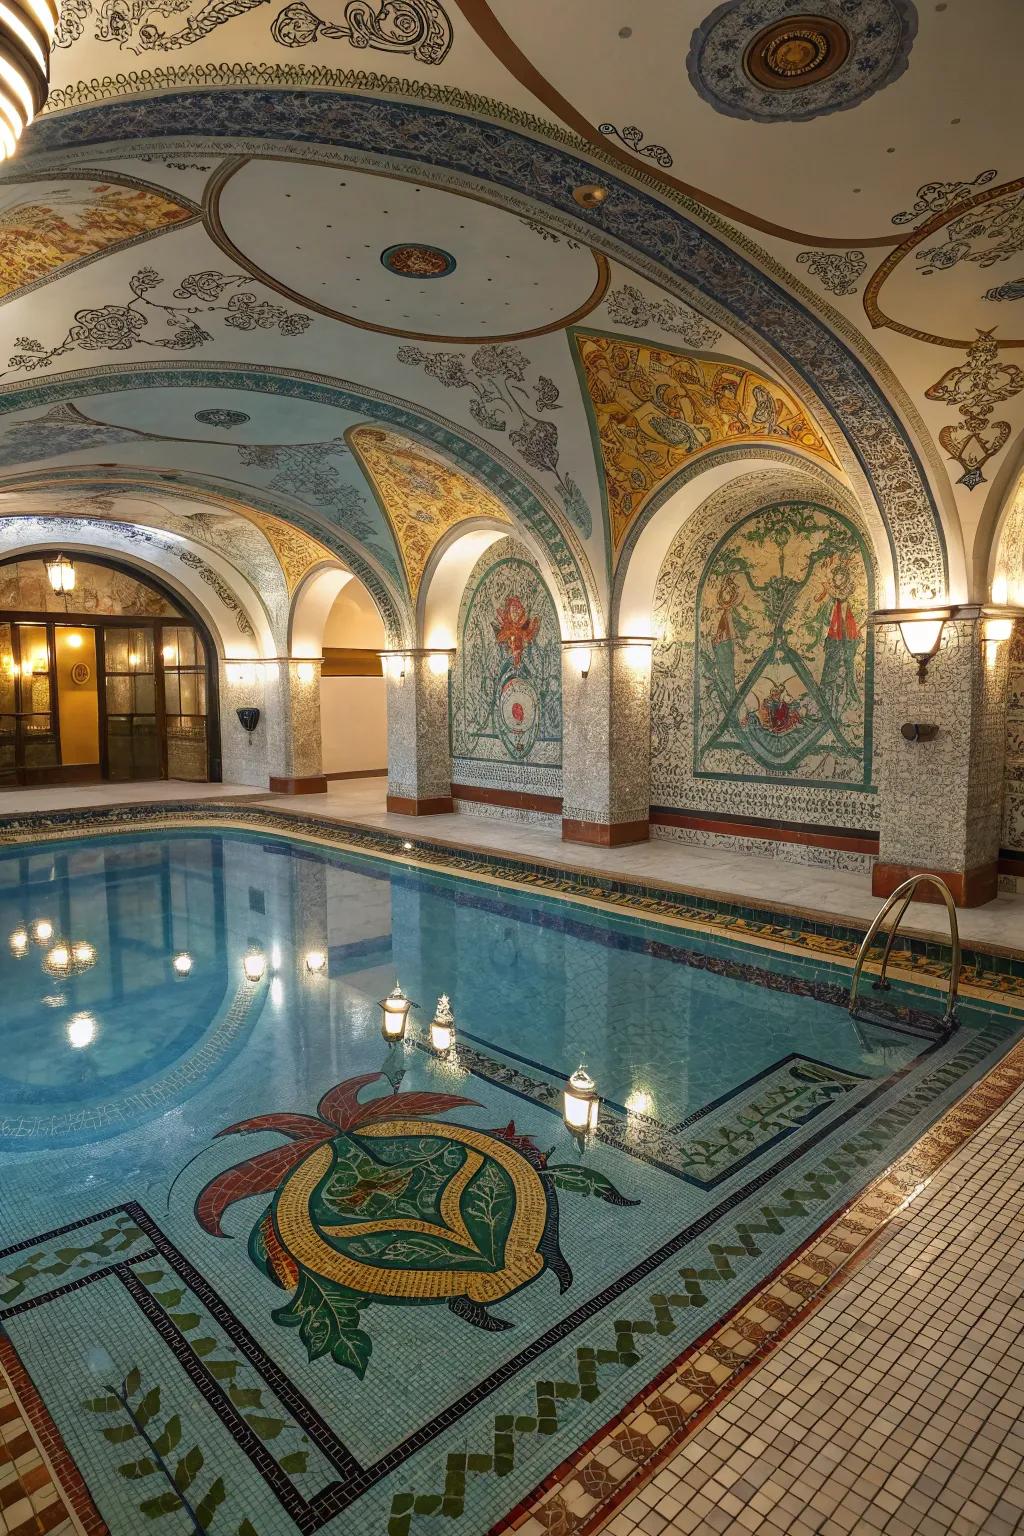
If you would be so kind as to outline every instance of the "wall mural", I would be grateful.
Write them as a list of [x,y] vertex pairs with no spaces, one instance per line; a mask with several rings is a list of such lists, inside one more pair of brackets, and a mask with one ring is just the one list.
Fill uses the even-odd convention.
[[485,486],[429,452],[424,445],[395,432],[372,426],[360,426],[349,431],[348,441],[366,473],[379,504],[392,529],[400,551],[411,595],[416,598],[430,554],[443,535],[462,521],[471,518],[488,518],[507,524],[510,520],[501,503]]
[[41,557],[0,566],[0,610],[16,610],[62,614],[68,612],[114,616],[175,617],[181,613],[160,592],[122,572],[76,559],[76,587],[68,604],[52,590]]
[[626,331],[643,332],[653,326],[682,336],[689,345],[707,348],[713,347],[721,340],[722,332],[696,312],[668,298],[651,299],[634,285],[624,284],[609,294],[606,302],[607,312],[616,326]]
[[[451,721],[453,778],[473,783],[479,776],[474,763],[529,765],[537,770],[561,768],[562,713],[561,680],[561,634],[554,602],[527,551],[510,538],[490,546],[469,577],[460,610],[457,655],[451,682]],[[559,792],[560,774],[500,774],[484,771],[484,780],[511,788],[530,783],[537,791]]]
[[473,390],[468,409],[479,426],[495,433],[507,433],[509,443],[527,465],[554,478],[565,512],[586,539],[592,533],[592,519],[584,495],[572,477],[559,470],[558,425],[541,415],[561,409],[558,386],[544,374],[531,383],[527,379],[530,361],[518,348],[510,345],[495,345],[476,348],[468,358],[454,352],[426,352],[415,346],[403,346],[397,351],[398,360],[410,366],[422,366],[426,374],[448,388]]
[[[32,372],[50,367],[54,360],[76,351],[127,351],[139,342],[176,351],[191,350],[214,339],[195,317],[220,314],[226,326],[242,331],[275,329],[283,336],[301,335],[310,324],[310,317],[264,300],[251,290],[252,277],[207,271],[190,274],[173,290],[174,298],[193,302],[172,304],[148,297],[166,281],[153,268],[145,267],[136,272],[128,284],[132,297],[123,304],[110,304],[77,310],[62,340],[49,348],[35,338],[19,337],[16,344],[20,350],[9,357],[8,372]],[[149,331],[150,320],[173,334],[160,336]]]
[[195,205],[160,190],[128,184],[115,184],[89,179],[35,186],[31,190],[16,184],[6,187],[0,197],[0,299],[46,279],[63,273],[99,255],[113,252],[172,226],[195,219],[199,211]]
[[706,565],[697,594],[694,765],[696,775],[784,778],[792,782],[865,787],[871,778],[871,655],[867,635],[872,596],[867,557],[862,540],[845,518],[800,502],[763,508],[729,534]]
[[584,390],[602,467],[613,548],[616,558],[635,518],[652,494],[679,468],[696,455],[724,443],[769,441],[797,446],[830,464],[836,462],[822,435],[792,395],[779,384],[746,367],[590,331],[573,330]]
[[343,23],[324,22],[301,0],[296,0],[277,14],[271,27],[271,34],[275,42],[286,47],[305,47],[322,39],[346,40],[359,49],[368,47],[395,54],[409,55],[423,63],[438,66],[448,54],[452,42],[452,24],[438,0],[377,0],[377,11],[365,0],[346,0]]

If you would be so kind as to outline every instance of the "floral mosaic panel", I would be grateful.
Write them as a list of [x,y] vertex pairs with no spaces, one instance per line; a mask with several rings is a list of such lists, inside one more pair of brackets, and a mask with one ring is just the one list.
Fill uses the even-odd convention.
[[825,440],[797,400],[777,383],[740,364],[700,358],[676,350],[587,331],[572,332],[603,475],[613,549],[617,557],[633,523],[652,495],[679,469],[697,455],[725,443],[768,441],[796,446],[830,464],[835,460]]
[[363,426],[352,429],[348,439],[365,471],[379,503],[395,535],[411,593],[416,597],[430,554],[441,537],[460,522],[469,518],[490,518],[507,524],[510,520],[500,501],[483,486],[445,461],[429,453],[424,446],[403,435],[375,426]]
[[699,774],[751,776],[864,786],[870,779],[870,657],[867,620],[873,602],[866,556],[860,536],[839,515],[802,503],[766,507],[750,517],[719,545],[705,569],[697,597],[694,770]]
[[[469,763],[506,764],[548,769],[561,767],[562,740],[561,635],[555,605],[537,569],[524,550],[511,540],[501,540],[487,551],[470,576],[460,612],[457,661],[452,676],[451,721],[453,758]],[[534,785],[549,791],[554,786],[546,779]]]

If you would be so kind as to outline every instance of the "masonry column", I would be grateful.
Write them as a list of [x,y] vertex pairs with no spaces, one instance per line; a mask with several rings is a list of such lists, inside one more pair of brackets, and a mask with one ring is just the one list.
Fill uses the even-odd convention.
[[574,642],[563,645],[563,785],[562,840],[612,846],[646,840],[649,835],[649,794],[651,641],[615,638],[586,644]]
[[[995,898],[1004,788],[1009,644],[984,637],[996,628],[975,609],[959,612],[945,623],[938,651],[928,664],[923,684],[918,679],[918,666],[905,647],[897,625],[886,620],[876,627],[876,713],[880,838],[879,858],[873,870],[872,893],[887,896],[901,881],[918,872],[937,873],[948,885],[958,906],[977,906]],[[902,727],[917,725],[938,727],[933,739],[907,739]],[[939,892],[920,889],[920,900],[940,900]]]
[[388,788],[387,810],[408,815],[425,815],[452,812],[448,674],[450,653],[446,651],[413,650],[391,654],[384,659],[387,688]]
[[268,724],[269,787],[272,792],[290,794],[325,793],[328,785],[322,769],[320,709],[320,659],[302,659],[279,658],[263,664],[267,675],[266,698],[273,717]]

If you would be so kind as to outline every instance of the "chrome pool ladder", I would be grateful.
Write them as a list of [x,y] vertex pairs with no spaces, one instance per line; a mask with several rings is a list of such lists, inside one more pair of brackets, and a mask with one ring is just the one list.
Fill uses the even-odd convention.
[[[955,907],[951,893],[945,882],[937,876],[923,873],[915,875],[902,883],[894,890],[874,919],[860,947],[855,965],[850,992],[849,1011],[854,1020],[858,1017],[858,995],[862,972],[870,948],[890,911],[901,901],[899,910],[886,939],[879,975],[873,986],[878,991],[889,990],[890,984],[886,978],[886,971],[898,930],[919,885],[930,884],[940,892],[949,916],[951,943],[951,967],[946,1009],[942,1024],[946,1032],[956,1025],[956,1003],[961,965],[961,947]],[[859,1015],[869,1021],[871,1015]]]

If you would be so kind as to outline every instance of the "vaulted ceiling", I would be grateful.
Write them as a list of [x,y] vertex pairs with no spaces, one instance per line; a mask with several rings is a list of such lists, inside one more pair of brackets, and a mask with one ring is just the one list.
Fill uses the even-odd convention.
[[257,591],[261,553],[276,548],[286,583],[319,559],[342,559],[408,634],[431,553],[461,520],[512,521],[547,565],[570,629],[610,624],[616,579],[647,519],[671,497],[681,517],[707,500],[707,477],[790,465],[797,483],[812,473],[862,510],[891,597],[984,596],[990,544],[1021,457],[1024,392],[1024,190],[1014,89],[1024,46],[1024,13],[1014,0],[807,0],[645,0],[643,7],[608,0],[355,0],[319,8],[297,0],[63,0],[49,106],[0,175],[0,517],[63,515],[135,523],[228,547]]

